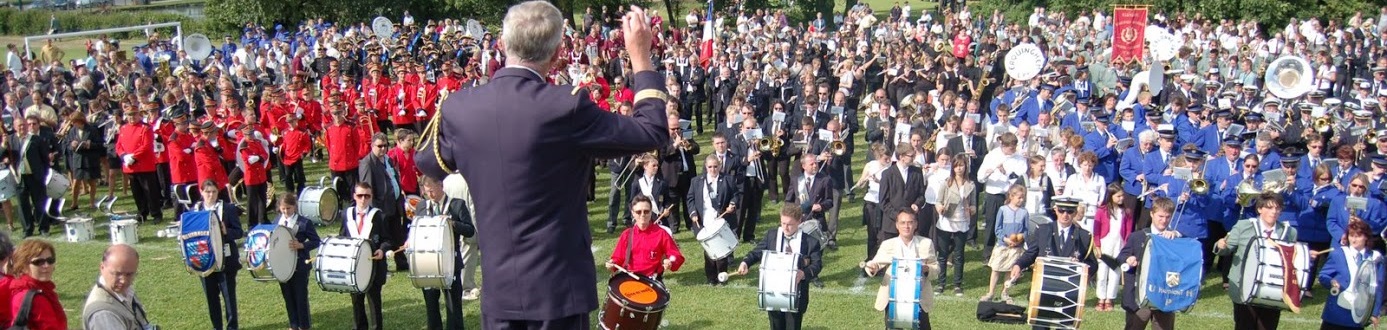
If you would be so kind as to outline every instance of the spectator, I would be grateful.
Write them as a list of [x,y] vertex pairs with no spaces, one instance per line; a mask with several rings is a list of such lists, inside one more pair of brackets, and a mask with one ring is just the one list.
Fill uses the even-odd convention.
[[[10,260],[10,269],[15,270],[18,276],[10,281],[6,287],[11,294],[9,298],[10,306],[8,314],[13,315],[12,327],[22,325],[34,330],[68,330],[67,317],[59,299],[53,279],[56,266],[56,252],[52,244],[40,239],[28,239],[17,249]],[[31,306],[28,315],[16,315],[18,311],[23,310],[29,290],[34,290],[35,294],[29,302]]]
[[93,287],[87,298],[83,311],[81,321],[85,329],[117,329],[136,330],[150,327],[142,304],[135,295],[132,287],[139,265],[139,254],[133,247],[123,244],[116,244],[107,248],[102,257],[98,281]]

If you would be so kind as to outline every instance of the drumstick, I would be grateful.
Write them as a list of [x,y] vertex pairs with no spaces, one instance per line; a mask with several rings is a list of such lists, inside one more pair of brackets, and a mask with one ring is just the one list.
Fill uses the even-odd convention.
[[1316,251],[1310,251],[1310,257],[1315,258],[1323,254],[1328,253],[1332,251],[1332,247],[1331,249],[1327,249]]
[[674,206],[675,205],[670,205],[663,211],[661,213],[654,221],[654,222],[658,222],[667,216]]
[[617,271],[619,271],[627,274],[632,276],[633,277],[639,277],[634,273],[616,264],[609,261],[608,264],[610,266],[617,269]]
[[727,282],[729,278],[733,276],[741,276],[741,274],[737,273],[721,272],[717,275],[717,279],[721,282]]

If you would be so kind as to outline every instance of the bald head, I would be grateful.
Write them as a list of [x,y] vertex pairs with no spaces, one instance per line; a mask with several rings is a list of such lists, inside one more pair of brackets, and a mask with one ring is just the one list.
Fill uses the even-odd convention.
[[103,255],[100,270],[100,274],[102,281],[107,289],[118,294],[126,294],[129,290],[134,281],[138,269],[139,259],[138,252],[131,246],[124,244],[116,244],[107,248]]

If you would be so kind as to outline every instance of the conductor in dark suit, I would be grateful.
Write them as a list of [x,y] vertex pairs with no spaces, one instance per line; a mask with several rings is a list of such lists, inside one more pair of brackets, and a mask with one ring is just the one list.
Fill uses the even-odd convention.
[[746,274],[749,268],[761,261],[764,252],[768,251],[773,252],[798,254],[799,261],[793,281],[797,287],[796,312],[788,312],[768,311],[770,328],[774,330],[797,330],[801,328],[803,316],[807,312],[809,300],[809,279],[816,278],[822,268],[822,250],[820,242],[812,235],[803,234],[799,228],[804,218],[799,207],[789,204],[781,204],[779,228],[769,230],[757,244],[744,258],[737,271],[740,276]]
[[[384,133],[376,133],[371,140],[371,152],[361,159],[358,167],[359,175],[358,182],[369,182],[372,187],[373,198],[372,205],[380,209],[386,226],[382,229],[388,231],[392,246],[400,246],[407,237],[406,232],[409,219],[405,219],[402,211],[403,197],[399,184],[400,180],[399,167],[385,154],[390,147],[387,137]],[[393,255],[397,271],[408,271],[409,267],[407,255],[403,253]]]
[[[741,193],[735,179],[721,173],[723,164],[716,155],[709,155],[704,159],[705,174],[694,178],[690,186],[687,203],[690,215],[695,224],[695,232],[700,231],[705,223],[719,217],[725,219],[729,228],[736,228],[736,219],[732,216],[737,208],[737,203],[741,198]],[[717,279],[717,273],[727,271],[730,255],[719,259],[713,259],[704,252],[705,276],[710,285],[725,284]]]
[[961,156],[968,159],[971,163],[969,177],[977,177],[978,170],[981,165],[981,160],[988,150],[984,138],[976,135],[977,131],[977,123],[968,118],[964,118],[960,126],[960,135],[949,139],[945,147],[948,153],[956,157]]
[[50,131],[42,130],[42,121],[37,115],[30,115],[19,121],[21,128],[15,135],[10,137],[4,162],[16,171],[20,181],[20,209],[25,237],[32,236],[37,228],[40,235],[48,236],[51,222],[44,207],[44,201],[47,197],[47,189],[45,181],[50,169],[50,161],[55,154],[57,141]]
[[[585,201],[587,174],[593,170],[592,160],[648,152],[669,143],[663,79],[649,60],[652,30],[644,10],[635,8],[623,18],[623,33],[633,72],[635,114],[622,116],[601,110],[580,88],[547,84],[543,73],[552,72],[564,29],[561,12],[549,2],[531,1],[512,6],[505,17],[500,41],[506,54],[506,67],[496,71],[488,84],[452,93],[434,119],[437,130],[426,132],[415,162],[423,174],[438,180],[456,170],[469,183],[478,220],[477,235],[482,257],[483,291],[495,293],[482,296],[482,327],[486,329],[589,329],[589,312],[597,309],[596,271]],[[517,287],[536,294],[512,294]]]
[[1089,265],[1092,255],[1088,252],[1091,246],[1091,236],[1089,232],[1075,225],[1075,219],[1081,215],[1077,214],[1080,200],[1076,198],[1063,197],[1054,199],[1057,217],[1055,221],[1038,226],[1035,232],[1027,236],[1026,243],[1026,250],[1017,260],[1011,269],[1011,278],[1018,278],[1022,269],[1029,268],[1040,257],[1050,257],[1071,258]]

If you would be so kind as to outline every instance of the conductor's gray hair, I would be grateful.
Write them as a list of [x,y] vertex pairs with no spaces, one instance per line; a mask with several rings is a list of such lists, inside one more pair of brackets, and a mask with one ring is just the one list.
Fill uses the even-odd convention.
[[506,56],[516,58],[526,63],[537,64],[547,64],[556,52],[560,44],[564,30],[563,25],[563,19],[558,8],[546,1],[527,1],[511,7],[503,19],[503,26],[501,38]]

